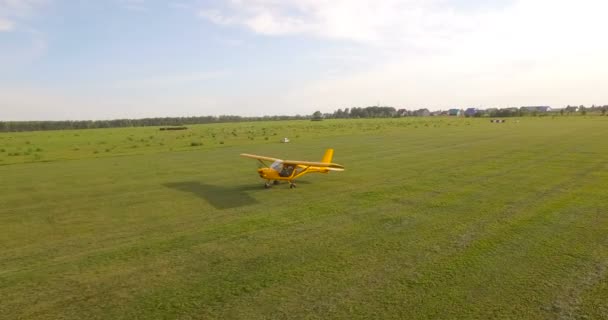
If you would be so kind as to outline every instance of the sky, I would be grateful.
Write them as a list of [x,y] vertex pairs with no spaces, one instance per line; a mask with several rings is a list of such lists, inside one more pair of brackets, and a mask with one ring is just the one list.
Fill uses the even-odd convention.
[[608,104],[608,68],[605,14],[608,10],[608,2],[600,0],[262,0],[0,0],[0,120],[68,120],[217,115],[239,115],[246,116],[311,114],[315,111],[332,112],[339,108],[377,105],[413,109],[425,107],[434,110],[462,107],[517,107],[527,105],[547,105],[551,106]]

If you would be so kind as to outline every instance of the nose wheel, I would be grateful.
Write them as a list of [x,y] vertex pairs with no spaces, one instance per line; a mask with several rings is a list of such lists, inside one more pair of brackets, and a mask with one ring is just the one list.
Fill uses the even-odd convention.
[[290,181],[290,189],[296,188],[296,184],[295,183]]

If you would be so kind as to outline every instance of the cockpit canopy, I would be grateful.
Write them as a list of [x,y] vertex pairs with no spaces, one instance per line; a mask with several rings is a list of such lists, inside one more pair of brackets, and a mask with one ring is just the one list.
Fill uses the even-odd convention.
[[291,177],[294,172],[296,168],[296,166],[292,164],[290,164],[284,165],[284,164],[281,160],[277,160],[270,165],[270,168],[274,170],[279,173],[279,176],[284,177]]
[[280,160],[278,160],[274,162],[270,165],[270,169],[271,168],[276,171],[279,172],[282,170],[283,166],[283,162]]

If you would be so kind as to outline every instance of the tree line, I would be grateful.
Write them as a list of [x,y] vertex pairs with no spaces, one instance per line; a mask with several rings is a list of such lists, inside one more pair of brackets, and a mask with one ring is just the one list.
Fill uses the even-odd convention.
[[[437,116],[448,115],[448,110],[433,111],[432,112],[425,108],[415,110],[399,109],[391,107],[370,106],[372,107],[338,109],[332,113],[328,113],[322,114],[319,110],[313,114],[313,118],[337,119],[350,118],[379,118],[402,117]],[[478,109],[472,114],[464,115],[468,117],[509,117],[536,116],[553,114],[568,115],[577,113],[585,116],[588,112],[604,115],[608,114],[608,105],[587,107],[583,105],[579,106],[570,106],[569,104],[566,108],[558,109],[544,113],[536,111],[527,111],[524,107],[520,108],[500,108]]]
[[112,128],[131,127],[160,126],[179,126],[199,124],[224,123],[231,122],[254,121],[291,120],[307,119],[311,117],[298,115],[294,116],[274,116],[252,117],[246,117],[230,115],[222,115],[220,116],[175,117],[154,118],[132,119],[99,120],[63,121],[0,121],[0,132],[13,132],[32,131],[55,130],[84,129]]
[[[437,115],[447,115],[447,111],[437,111],[431,112],[425,108],[416,110],[398,109],[387,106],[371,106],[367,107],[340,108],[331,113],[323,113],[317,111],[311,115],[300,115],[292,116],[282,115],[278,116],[246,117],[232,115],[185,117],[176,117],[129,119],[101,120],[65,121],[0,121],[0,132],[10,132],[79,129],[114,128],[127,127],[162,126],[179,126],[201,124],[254,121],[285,120],[312,120],[358,118],[384,118]],[[478,110],[475,114],[467,116],[480,117],[486,116],[493,117],[514,117],[541,114],[527,113],[520,108],[492,108],[484,110]],[[594,113],[600,113],[605,116],[608,112],[608,105],[587,107],[581,106],[576,107],[570,106],[548,114],[557,113],[564,115],[580,112],[584,116],[587,112]]]

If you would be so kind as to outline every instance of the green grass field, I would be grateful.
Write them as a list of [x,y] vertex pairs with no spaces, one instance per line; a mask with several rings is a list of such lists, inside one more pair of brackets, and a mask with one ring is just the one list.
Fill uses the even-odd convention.
[[[492,124],[486,119],[458,119],[438,118],[267,122],[193,126],[187,131],[166,132],[153,128],[111,129],[0,134],[0,319],[257,319],[280,318],[331,319],[608,319],[608,117],[509,118],[505,124]],[[347,172],[305,176],[294,190],[283,184],[267,190],[256,174],[257,162],[237,156],[243,152],[318,162],[328,146],[336,149],[334,161],[347,167]],[[278,143],[282,137],[290,137],[291,144]]]

